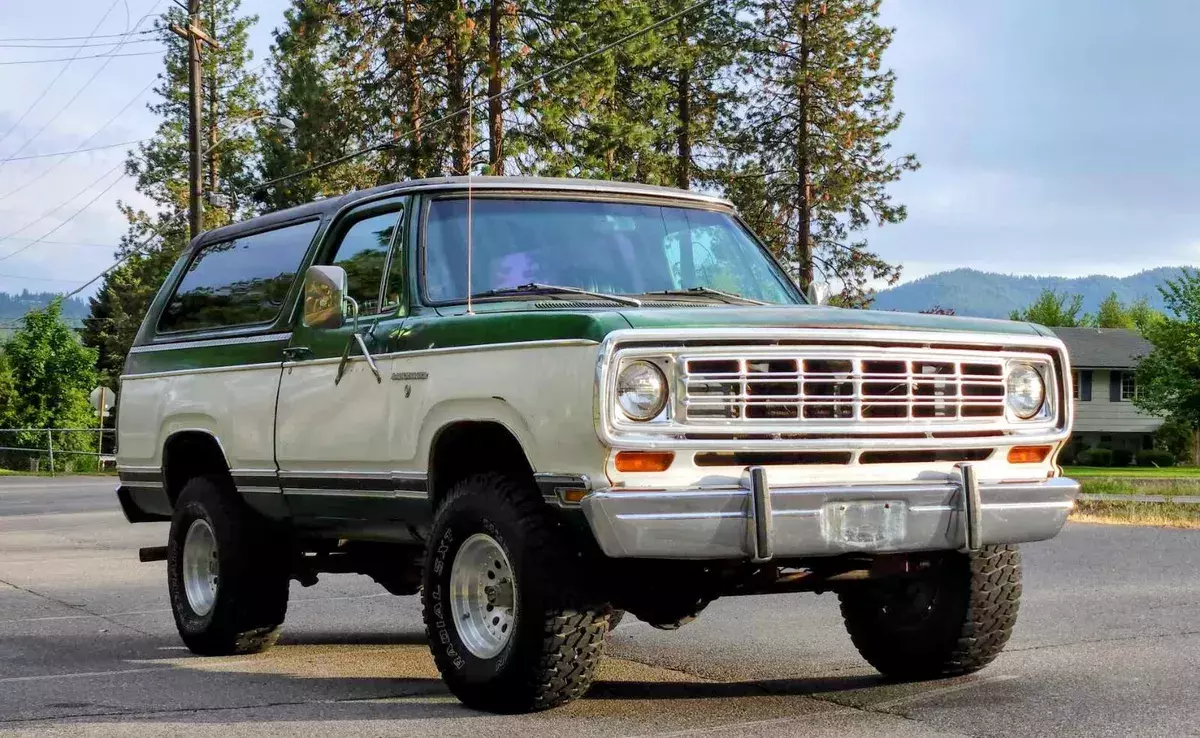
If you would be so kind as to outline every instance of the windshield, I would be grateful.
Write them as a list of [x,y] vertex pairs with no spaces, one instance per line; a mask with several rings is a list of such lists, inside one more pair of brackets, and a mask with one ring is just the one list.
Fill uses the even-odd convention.
[[[472,270],[471,295],[536,283],[571,287],[598,292],[632,295],[656,292],[707,288],[773,304],[798,303],[783,274],[750,236],[729,214],[681,207],[577,200],[476,198],[472,206]],[[465,300],[468,292],[466,248],[467,202],[465,198],[432,200],[428,213],[425,246],[425,288],[428,299],[439,303]]]

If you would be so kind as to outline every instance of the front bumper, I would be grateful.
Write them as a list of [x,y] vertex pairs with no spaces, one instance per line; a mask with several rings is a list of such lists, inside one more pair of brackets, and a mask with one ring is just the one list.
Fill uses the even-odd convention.
[[658,490],[621,488],[596,490],[582,500],[583,510],[600,548],[610,557],[689,559],[767,559],[861,553],[974,549],[982,545],[1038,541],[1054,537],[1063,526],[1081,486],[1072,479],[1056,478],[1030,482],[978,483],[969,467],[956,479],[909,483],[768,488],[763,468],[748,469],[740,487]]

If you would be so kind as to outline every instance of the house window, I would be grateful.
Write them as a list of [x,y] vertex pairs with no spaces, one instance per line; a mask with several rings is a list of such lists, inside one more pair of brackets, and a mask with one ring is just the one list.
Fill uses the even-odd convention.
[[1137,393],[1136,382],[1136,374],[1133,372],[1122,372],[1121,377],[1121,390],[1120,399],[1123,401],[1129,401],[1134,399]]
[[1072,396],[1074,400],[1080,400],[1080,381],[1081,379],[1079,370],[1072,370]]

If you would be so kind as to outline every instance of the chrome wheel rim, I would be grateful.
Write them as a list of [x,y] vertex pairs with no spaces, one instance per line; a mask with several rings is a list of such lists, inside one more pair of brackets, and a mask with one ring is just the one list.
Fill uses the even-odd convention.
[[451,611],[456,630],[468,651],[479,659],[491,659],[498,655],[511,639],[517,611],[515,580],[510,563],[502,547],[489,535],[481,533],[470,536],[461,546],[455,556],[450,575]]
[[218,589],[218,552],[214,533],[210,524],[204,519],[196,519],[191,524],[184,539],[182,559],[182,572],[185,594],[189,605],[195,614],[202,617],[208,614],[214,607]]

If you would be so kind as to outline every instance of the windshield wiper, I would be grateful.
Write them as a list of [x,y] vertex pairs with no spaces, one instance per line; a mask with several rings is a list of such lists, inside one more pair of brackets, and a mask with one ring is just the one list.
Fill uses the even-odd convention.
[[735,300],[754,305],[768,305],[769,303],[716,289],[702,286],[697,286],[689,288],[648,292],[642,294],[649,295],[682,296],[696,295],[701,294]]
[[586,290],[574,287],[539,283],[530,283],[522,285],[488,290],[470,295],[473,299],[477,298],[517,294],[556,293],[564,293],[588,296],[636,307],[642,307],[642,302],[636,298]]

